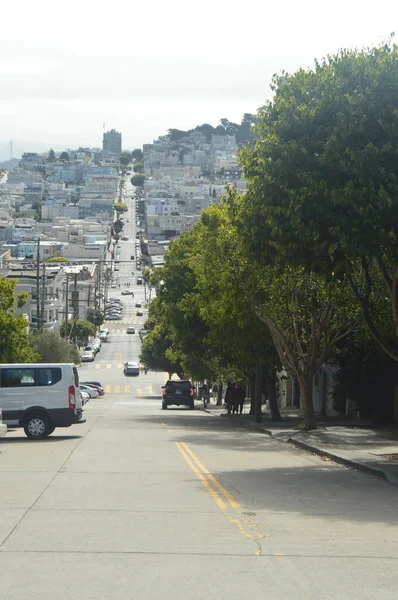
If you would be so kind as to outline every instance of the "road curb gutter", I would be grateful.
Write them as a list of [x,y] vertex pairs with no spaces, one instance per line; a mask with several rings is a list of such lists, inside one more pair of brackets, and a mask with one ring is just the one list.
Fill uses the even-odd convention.
[[391,484],[396,486],[398,483],[395,478],[391,478],[388,473],[376,468],[344,458],[327,451],[319,449],[307,443],[291,438],[289,438],[285,441],[303,450],[309,451],[319,456],[326,456],[335,462],[347,467],[381,478]]

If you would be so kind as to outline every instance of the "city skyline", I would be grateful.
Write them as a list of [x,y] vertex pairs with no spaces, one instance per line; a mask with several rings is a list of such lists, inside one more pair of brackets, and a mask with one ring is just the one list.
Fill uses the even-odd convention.
[[280,5],[263,7],[255,0],[248,0],[243,8],[222,2],[215,4],[205,0],[193,18],[188,16],[183,0],[171,0],[167,5],[154,1],[150,16],[143,6],[123,5],[119,11],[94,12],[91,7],[71,0],[62,14],[62,29],[53,15],[53,4],[46,0],[40,0],[34,5],[24,3],[5,7],[3,15],[4,29],[0,43],[0,85],[2,100],[0,111],[0,153],[2,161],[8,158],[5,148],[11,139],[17,152],[84,146],[101,147],[104,121],[107,129],[115,128],[123,134],[123,147],[129,149],[142,146],[172,128],[191,128],[206,122],[216,126],[222,117],[238,123],[245,112],[256,112],[271,95],[270,85],[273,74],[312,66],[314,61],[345,47],[361,47],[374,45],[388,39],[398,20],[398,6],[390,0],[383,2],[383,10],[375,11],[356,0],[350,3],[337,0],[330,11],[313,0],[306,0],[299,5],[290,1]]

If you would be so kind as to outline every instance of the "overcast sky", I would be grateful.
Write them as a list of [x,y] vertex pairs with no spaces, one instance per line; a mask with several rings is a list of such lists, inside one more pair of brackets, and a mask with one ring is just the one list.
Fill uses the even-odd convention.
[[152,140],[172,127],[184,129],[206,122],[216,125],[221,118],[239,122],[244,112],[255,112],[271,94],[269,86],[272,75],[284,69],[291,72],[343,47],[361,47],[380,43],[398,28],[398,0],[381,0],[377,4],[355,0],[337,0],[327,3],[311,0],[275,2],[260,0],[203,0],[191,3],[181,0],[162,0],[104,3],[87,0],[57,2],[53,0],[19,1],[2,8],[0,46],[0,159],[8,158],[7,141],[14,140],[14,156],[26,151],[83,146],[101,146],[103,125],[122,131],[124,148],[132,149]]

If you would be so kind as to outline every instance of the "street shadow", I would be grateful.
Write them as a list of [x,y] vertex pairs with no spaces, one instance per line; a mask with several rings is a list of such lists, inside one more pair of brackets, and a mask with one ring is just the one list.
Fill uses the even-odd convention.
[[[216,473],[217,478],[226,489],[233,490],[234,499],[240,503],[242,511],[249,510],[253,512],[275,512],[280,525],[284,513],[297,514],[310,518],[318,516],[323,519],[334,521],[373,522],[389,525],[398,523],[397,488],[385,482],[350,469],[336,468],[334,464],[321,462],[307,467],[292,464],[288,466],[279,466],[275,464],[259,469],[246,469],[221,472]],[[272,529],[272,513],[268,517]],[[293,520],[293,527],[297,524]]]
[[84,435],[69,435],[59,436],[51,434],[48,438],[36,440],[27,438],[24,434],[18,436],[14,436],[10,437],[8,434],[9,433],[16,430],[9,429],[7,434],[2,440],[2,444],[28,443],[30,444],[33,443],[35,444],[40,443],[55,443],[67,440],[81,439]]

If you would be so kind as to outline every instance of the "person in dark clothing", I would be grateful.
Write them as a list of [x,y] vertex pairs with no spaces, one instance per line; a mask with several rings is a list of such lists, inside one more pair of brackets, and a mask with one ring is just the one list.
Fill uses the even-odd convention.
[[242,414],[243,412],[243,408],[245,396],[246,396],[244,387],[243,385],[239,385],[236,392],[237,400],[237,413],[239,407],[239,413]]
[[233,402],[233,414],[238,414],[239,393],[239,388],[237,384],[233,384],[232,392]]
[[233,407],[233,401],[234,403],[233,394],[233,390],[234,386],[232,382],[228,382],[226,391],[225,396],[225,403],[227,407],[228,413],[229,414],[231,414],[231,411]]

